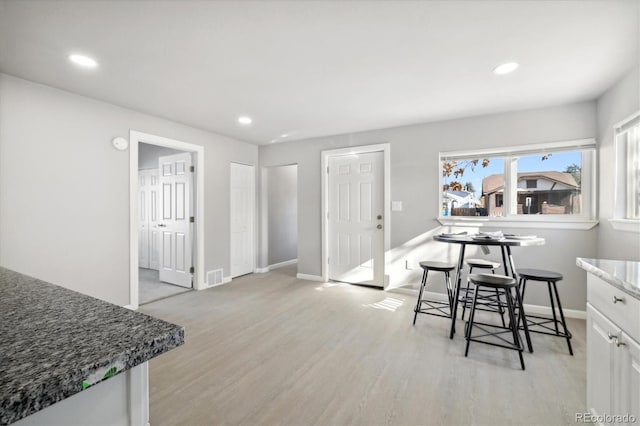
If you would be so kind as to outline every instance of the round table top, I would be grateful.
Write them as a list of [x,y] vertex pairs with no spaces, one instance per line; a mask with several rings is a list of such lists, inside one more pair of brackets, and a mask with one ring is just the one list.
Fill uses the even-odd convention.
[[434,240],[447,243],[476,245],[495,246],[539,246],[545,244],[545,239],[540,237],[530,238],[519,237],[517,236],[512,237],[506,236],[501,239],[494,239],[478,238],[473,235],[459,235],[453,236],[435,235]]

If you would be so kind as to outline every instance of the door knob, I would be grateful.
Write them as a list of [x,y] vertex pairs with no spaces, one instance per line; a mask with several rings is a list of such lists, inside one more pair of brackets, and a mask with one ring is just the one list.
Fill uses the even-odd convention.
[[158,227],[166,227],[166,225],[164,224],[158,224]]
[[383,219],[382,218],[382,215],[378,215],[377,218],[379,220]]
[[382,225],[380,224],[378,224],[377,227],[377,229],[382,229]]

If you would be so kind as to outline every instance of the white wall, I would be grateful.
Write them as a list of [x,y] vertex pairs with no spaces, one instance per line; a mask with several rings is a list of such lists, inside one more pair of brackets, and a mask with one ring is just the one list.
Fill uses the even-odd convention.
[[0,74],[0,265],[121,305],[129,304],[129,153],[115,150],[111,145],[111,139],[116,136],[128,137],[131,129],[205,146],[206,184],[205,203],[206,214],[205,269],[224,268],[226,275],[229,270],[229,163],[257,164],[258,147],[246,143],[13,77]]
[[272,265],[297,258],[298,234],[297,202],[297,165],[282,166],[266,168],[267,182],[268,246],[268,265]]
[[151,169],[158,169],[158,157],[163,156],[177,154],[184,152],[185,151],[176,150],[171,148],[149,144],[143,143],[139,143],[138,170]]
[[608,220],[613,218],[614,207],[615,169],[615,146],[613,126],[636,112],[640,109],[640,67],[636,66],[597,100],[597,113],[599,152],[599,215],[600,223],[599,227],[597,256],[602,258],[640,261],[640,234],[618,231],[613,228]]
[[[301,141],[260,146],[260,162],[262,167],[298,163],[298,208],[299,226],[298,271],[304,274],[321,275],[321,185],[320,154],[322,150],[387,142],[391,142],[391,199],[402,201],[404,211],[391,213],[391,249],[387,256],[391,261],[390,274],[393,285],[417,281],[418,270],[409,271],[405,270],[405,260],[417,261],[427,259],[455,261],[457,248],[446,244],[433,242],[430,236],[442,230],[436,219],[438,212],[439,177],[438,152],[442,150],[476,149],[588,138],[596,137],[595,102],[585,102],[565,106],[476,117],[312,139]],[[586,300],[585,273],[575,266],[575,257],[592,257],[596,255],[597,233],[595,229],[589,231],[536,229],[535,233],[547,239],[546,247],[514,248],[517,267],[542,267],[563,273],[566,277],[559,290],[566,308],[584,310]],[[547,304],[548,295],[540,290],[530,289],[527,303]],[[531,233],[530,229],[524,230],[512,229],[516,232]]]

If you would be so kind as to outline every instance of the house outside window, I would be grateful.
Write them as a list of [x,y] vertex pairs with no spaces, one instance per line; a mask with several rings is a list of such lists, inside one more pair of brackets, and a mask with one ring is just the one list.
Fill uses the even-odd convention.
[[585,140],[542,144],[525,147],[514,147],[491,150],[480,150],[472,152],[440,152],[442,195],[443,205],[448,207],[441,216],[504,218],[528,217],[536,221],[555,220],[593,220],[595,215],[595,140]]

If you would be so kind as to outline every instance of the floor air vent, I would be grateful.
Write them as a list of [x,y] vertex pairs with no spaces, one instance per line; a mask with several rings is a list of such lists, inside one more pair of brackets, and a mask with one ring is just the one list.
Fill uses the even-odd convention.
[[217,270],[212,270],[207,272],[207,284],[208,286],[212,286],[222,284],[223,280],[223,269],[215,269]]

